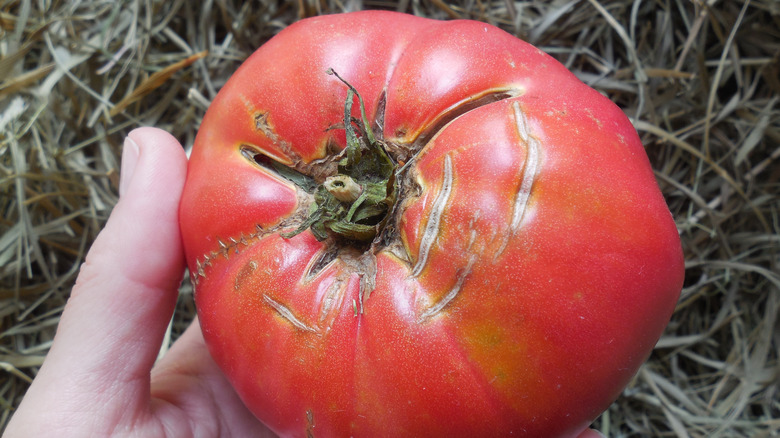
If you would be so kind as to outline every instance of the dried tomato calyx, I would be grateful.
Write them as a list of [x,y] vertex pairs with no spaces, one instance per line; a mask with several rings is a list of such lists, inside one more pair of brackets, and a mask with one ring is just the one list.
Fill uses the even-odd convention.
[[[315,189],[314,200],[307,219],[294,231],[280,235],[285,238],[290,238],[310,228],[317,240],[325,240],[331,234],[353,241],[366,242],[373,240],[387,221],[388,215],[396,201],[397,186],[396,181],[396,171],[397,165],[387,152],[384,143],[376,138],[366,116],[364,102],[357,90],[330,68],[327,73],[335,76],[348,87],[344,117],[344,126],[347,142],[343,158],[338,162],[338,174],[328,178]],[[361,120],[354,119],[351,115],[353,100],[356,95],[360,106]]]

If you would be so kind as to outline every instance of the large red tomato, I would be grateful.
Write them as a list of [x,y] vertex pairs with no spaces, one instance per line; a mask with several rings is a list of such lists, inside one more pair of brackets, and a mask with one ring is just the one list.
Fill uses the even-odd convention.
[[[285,436],[516,436],[547,437],[576,435],[613,402],[652,349],[673,311],[684,276],[679,236],[637,135],[624,113],[543,52],[490,25],[472,21],[443,22],[394,13],[372,11],[310,18],[288,27],[253,54],[227,82],[207,112],[194,145],[181,210],[181,225],[202,329],[210,351],[248,407],[275,432]],[[352,187],[352,195],[339,196],[336,188]]]

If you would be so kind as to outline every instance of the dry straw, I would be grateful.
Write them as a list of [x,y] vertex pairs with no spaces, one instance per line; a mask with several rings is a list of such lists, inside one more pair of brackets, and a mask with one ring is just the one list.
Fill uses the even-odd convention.
[[[500,0],[425,1],[287,0],[253,2],[218,0],[199,2],[138,0],[112,1],[5,0],[0,3],[0,316],[0,429],[6,424],[44,358],[83,256],[117,200],[119,157],[123,136],[134,127],[150,124],[166,129],[189,146],[209,101],[244,58],[271,36],[300,17],[368,8],[394,9],[439,19],[468,18],[487,21],[541,47],[626,110],[639,131],[678,226],[685,250],[687,281],[673,319],[652,356],[620,398],[595,424],[609,436],[765,437],[780,436],[780,325],[777,317],[780,304],[780,108],[780,3],[775,0],[731,1],[670,0],[642,1],[558,0],[543,2]],[[193,314],[192,296],[184,285],[168,341],[181,332]]]

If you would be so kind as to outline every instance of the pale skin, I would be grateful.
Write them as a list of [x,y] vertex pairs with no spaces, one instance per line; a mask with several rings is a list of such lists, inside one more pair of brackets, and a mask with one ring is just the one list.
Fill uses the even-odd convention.
[[[197,319],[160,360],[156,361],[167,325],[173,312],[184,267],[184,260],[178,224],[178,205],[186,173],[187,159],[180,144],[169,134],[155,128],[140,128],[130,133],[123,152],[119,202],[89,252],[61,318],[51,350],[5,432],[3,437],[78,437],[91,436],[154,437],[274,437],[272,433],[246,409],[208,353]],[[587,429],[577,438],[595,438],[602,435]]]

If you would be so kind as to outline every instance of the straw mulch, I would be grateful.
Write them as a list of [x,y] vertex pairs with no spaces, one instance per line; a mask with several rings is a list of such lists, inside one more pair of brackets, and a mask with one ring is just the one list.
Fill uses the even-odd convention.
[[[493,23],[551,53],[586,82],[612,98],[629,114],[642,138],[683,239],[687,280],[671,323],[652,356],[620,398],[594,425],[609,436],[780,437],[780,327],[777,316],[780,305],[780,105],[780,2],[773,0],[733,1],[669,0],[649,1],[559,0],[539,2],[500,0],[414,0],[362,2],[357,0],[204,1],[17,0],[0,2],[0,322],[0,431],[19,403],[48,350],[60,314],[85,253],[116,202],[120,151],[124,135],[135,126],[154,125],[170,131],[187,146],[191,144],[207,105],[231,73],[257,47],[287,25],[304,16],[372,8],[397,10],[440,19],[469,18]],[[184,285],[169,339],[181,332],[194,313],[190,288]]]

